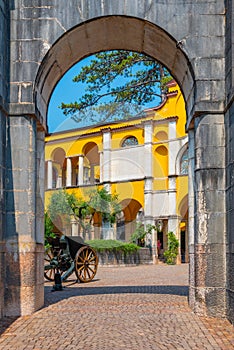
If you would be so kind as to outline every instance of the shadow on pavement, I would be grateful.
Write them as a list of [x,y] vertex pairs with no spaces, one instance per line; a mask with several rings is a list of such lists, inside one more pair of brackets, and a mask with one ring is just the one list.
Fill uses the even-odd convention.
[[5,332],[10,325],[15,321],[16,321],[18,317],[4,317],[0,319],[0,335]]
[[98,295],[109,294],[132,294],[136,293],[149,294],[167,294],[180,296],[184,296],[188,297],[189,290],[189,286],[165,285],[156,285],[134,286],[113,286],[91,287],[82,287],[81,285],[75,286],[73,282],[72,284],[66,284],[62,291],[52,291],[52,286],[45,286],[45,303],[44,307],[51,305],[65,299],[76,296]]
[[[181,296],[188,297],[189,288],[188,286],[166,285],[155,285],[133,286],[106,286],[88,287],[83,284],[77,284],[76,281],[69,281],[68,283],[64,283],[62,291],[52,291],[52,285],[45,285],[45,301],[44,308],[71,297],[80,296],[96,295],[111,294],[133,294],[137,293],[148,294],[165,294]],[[18,318],[16,317],[6,317],[1,319],[0,320],[0,335],[5,332],[10,325]],[[94,280],[94,282],[98,280]]]

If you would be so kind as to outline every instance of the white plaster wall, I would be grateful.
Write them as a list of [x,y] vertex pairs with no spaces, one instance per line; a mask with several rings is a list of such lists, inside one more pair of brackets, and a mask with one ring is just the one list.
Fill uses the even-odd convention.
[[137,146],[135,147],[127,148],[125,147],[121,149],[115,150],[111,152],[111,181],[118,181],[136,179],[140,179],[144,178],[145,174],[144,165],[144,159],[145,155],[144,152],[144,146]]
[[177,170],[176,167],[176,162],[178,154],[180,150],[187,141],[188,143],[188,139],[186,136],[185,138],[179,139],[170,140],[169,145],[169,175],[175,175]]
[[166,216],[170,215],[169,210],[169,197],[167,192],[161,191],[162,192],[156,191],[158,192],[153,192],[152,197],[152,201],[153,205],[152,206],[152,212],[154,217]]

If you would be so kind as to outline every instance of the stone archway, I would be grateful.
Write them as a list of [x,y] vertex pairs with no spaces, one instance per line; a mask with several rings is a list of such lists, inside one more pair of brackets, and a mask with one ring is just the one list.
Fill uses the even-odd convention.
[[43,61],[38,72],[35,85],[35,97],[36,109],[45,122],[50,97],[54,88],[63,75],[76,63],[83,58],[100,51],[116,49],[122,49],[140,52],[150,56],[163,63],[169,70],[180,86],[184,94],[187,103],[188,115],[193,106],[194,85],[193,70],[185,54],[180,48],[176,40],[171,37],[163,30],[157,26],[145,20],[124,16],[108,16],[83,23],[67,32],[60,38],[48,52]]
[[[4,89],[3,97],[10,96],[7,109],[1,99],[1,120],[7,116],[7,124],[2,125],[2,135],[7,129],[7,139],[2,143],[1,154],[6,154],[6,161],[2,155],[2,166],[6,168],[1,174],[1,180],[6,173],[7,184],[1,185],[6,194],[4,201],[6,212],[0,211],[4,220],[1,252],[5,279],[0,281],[2,289],[7,291],[1,300],[1,315],[29,314],[43,305],[43,209],[44,167],[43,163],[44,135],[46,128],[46,117],[49,99],[56,84],[71,66],[81,59],[98,51],[116,49],[126,49],[142,52],[151,56],[164,64],[170,71],[179,84],[186,102],[187,118],[187,128],[189,135],[190,184],[189,211],[190,251],[190,303],[194,310],[204,315],[225,316],[227,305],[231,308],[233,295],[232,284],[226,281],[226,267],[231,266],[233,259],[233,250],[228,251],[230,263],[226,266],[225,251],[225,235],[226,203],[231,214],[232,209],[231,198],[233,184],[228,176],[229,196],[226,202],[225,191],[225,147],[233,148],[231,135],[226,142],[224,120],[225,103],[227,100],[227,126],[232,125],[231,68],[227,73],[226,85],[230,90],[225,92],[225,57],[231,54],[232,44],[230,39],[226,41],[226,46],[230,49],[225,52],[225,19],[232,20],[232,8],[222,0],[211,2],[191,3],[191,1],[156,2],[129,0],[117,3],[113,0],[97,3],[72,0],[70,6],[60,3],[53,6],[41,5],[40,0],[22,4],[16,0],[10,3],[6,0],[2,5],[1,17],[6,25],[3,30],[6,36],[0,56],[9,63],[11,75],[3,74],[4,82],[10,85],[10,90]],[[11,49],[8,50],[8,37],[11,24]],[[229,174],[232,170],[232,157],[228,157]],[[232,238],[228,225],[228,237],[231,248]],[[228,277],[231,282],[231,270],[227,267]],[[32,265],[29,275],[28,260]],[[25,142],[19,145],[19,137]],[[6,275],[6,265],[10,274]],[[230,299],[226,301],[226,292]],[[230,29],[227,25],[227,35]]]
[[[89,21],[75,27],[61,37],[48,52],[43,61],[38,72],[35,88],[35,101],[37,110],[45,120],[49,99],[54,88],[61,77],[74,63],[87,56],[99,51],[115,49],[125,49],[142,52],[163,63],[169,70],[181,87],[186,102],[187,116],[187,128],[191,126],[194,115],[190,113],[199,101],[194,97],[198,95],[194,78],[195,74],[185,52],[183,52],[181,44],[163,30],[154,24],[138,18],[123,16],[109,16]],[[207,125],[212,138],[218,136],[224,127],[223,117],[214,114],[210,115],[206,113],[195,120],[196,127],[189,132],[194,135],[201,147],[196,156],[201,158],[202,165],[198,168],[196,173],[199,178],[199,188],[203,180],[202,190],[190,186],[190,192],[195,193],[195,203],[190,203],[190,238],[193,231],[190,243],[190,257],[191,261],[190,276],[191,283],[190,288],[190,302],[195,311],[205,314],[220,314],[221,304],[224,305],[225,291],[216,286],[216,277],[209,275],[209,260],[217,259],[217,251],[210,252],[217,243],[213,241],[211,232],[209,232],[206,202],[204,188],[206,184],[210,166],[202,154],[204,135],[203,128]],[[190,178],[193,179],[195,166],[190,158]],[[224,171],[222,166],[212,164],[212,168],[215,167],[215,173]],[[210,150],[212,154],[217,146],[216,142],[210,145]],[[224,260],[220,254],[218,259],[220,265],[224,267]],[[218,249],[224,252],[224,238]],[[195,148],[192,144],[190,152],[195,152]],[[209,196],[213,196],[214,190],[209,191]],[[191,227],[195,212],[196,220]],[[210,229],[213,230],[215,223],[211,223]],[[209,298],[210,288],[212,284],[212,292]],[[196,213],[196,205],[200,207]],[[207,245],[207,239],[212,241]],[[221,146],[218,152],[222,151]],[[224,225],[224,220],[220,225]],[[212,306],[207,307],[208,303]],[[214,163],[217,161],[213,158]]]

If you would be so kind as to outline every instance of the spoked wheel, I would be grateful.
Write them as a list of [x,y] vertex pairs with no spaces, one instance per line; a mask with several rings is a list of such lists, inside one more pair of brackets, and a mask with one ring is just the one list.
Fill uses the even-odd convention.
[[[49,281],[54,281],[54,277],[55,277],[56,270],[55,266],[51,265],[51,262],[55,255],[54,256],[53,250],[49,249],[45,251],[44,262],[44,277]],[[63,271],[59,271],[61,275],[63,272]]]
[[96,253],[91,247],[87,246],[83,246],[77,251],[75,259],[75,271],[76,275],[80,282],[85,282],[83,283],[89,282],[93,279],[96,274],[97,270],[98,262],[98,257]]

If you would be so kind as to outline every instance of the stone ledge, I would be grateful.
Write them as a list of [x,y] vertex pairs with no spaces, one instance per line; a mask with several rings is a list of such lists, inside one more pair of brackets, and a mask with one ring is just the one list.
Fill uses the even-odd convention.
[[131,265],[133,266],[141,264],[152,264],[153,262],[151,253],[149,248],[140,248],[139,251],[128,255],[118,252],[107,252],[99,253],[98,251],[99,265],[102,266],[127,266]]

